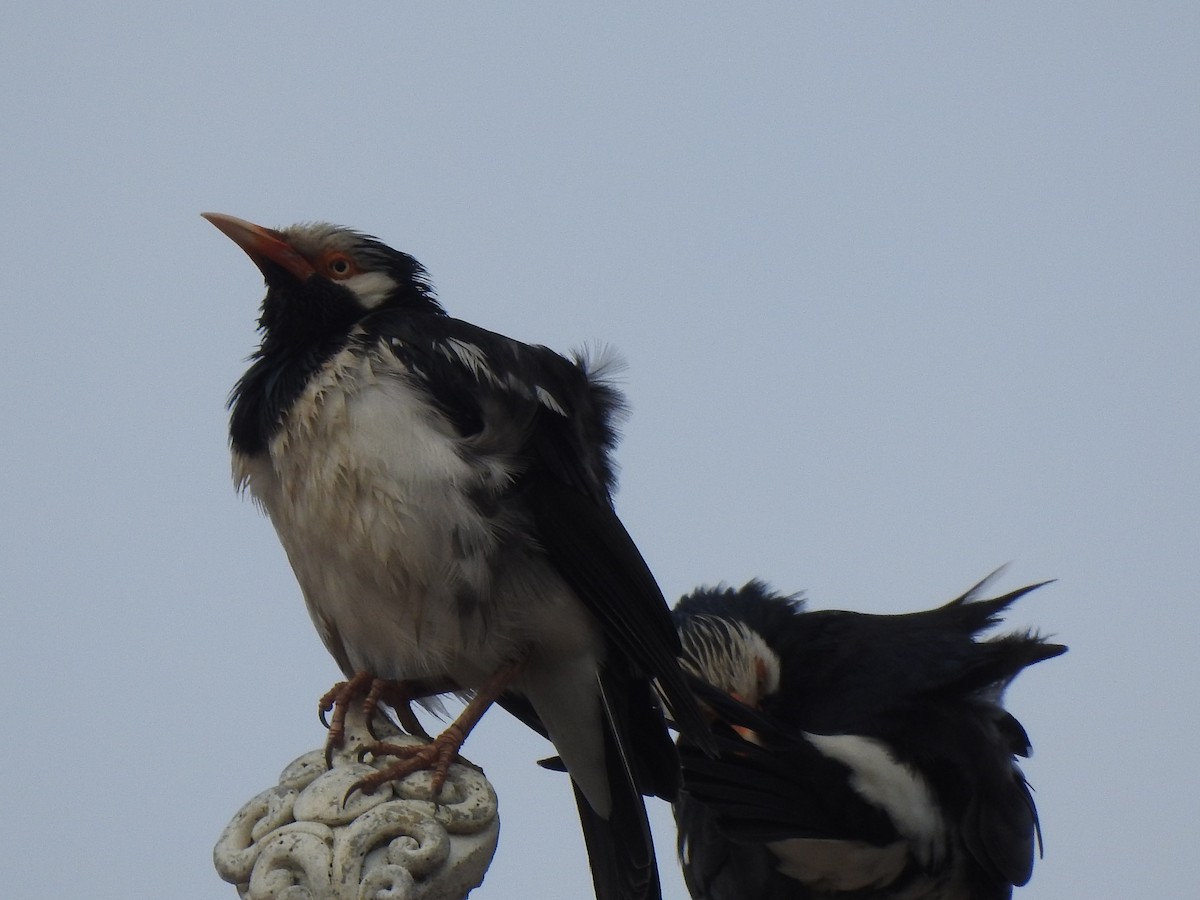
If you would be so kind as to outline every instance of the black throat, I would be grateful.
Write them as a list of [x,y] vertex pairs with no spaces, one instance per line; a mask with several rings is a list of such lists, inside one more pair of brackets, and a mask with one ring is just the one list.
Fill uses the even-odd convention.
[[252,357],[252,364],[234,387],[229,398],[231,447],[235,452],[252,456],[265,452],[273,436],[278,432],[287,413],[315,374],[348,343],[351,330],[366,311],[349,291],[316,276],[300,283],[289,277],[274,278],[271,272],[267,278],[269,287],[258,323],[264,339]]

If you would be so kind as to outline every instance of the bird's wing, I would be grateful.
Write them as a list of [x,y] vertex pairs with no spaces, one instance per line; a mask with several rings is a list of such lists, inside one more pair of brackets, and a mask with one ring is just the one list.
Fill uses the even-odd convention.
[[543,545],[558,569],[599,621],[621,657],[631,660],[647,674],[657,679],[679,730],[702,743],[708,728],[678,668],[679,643],[660,592],[636,546],[612,510],[601,509],[578,492],[551,478],[540,478],[531,485],[528,498]]
[[704,744],[708,728],[678,666],[679,642],[664,597],[641,554],[610,503],[615,477],[609,453],[616,441],[615,421],[622,411],[620,394],[582,360],[571,361],[544,347],[526,345],[462,321],[440,316],[420,317],[391,315],[370,324],[369,339],[386,338],[394,353],[426,388],[439,409],[466,440],[463,445],[472,452],[506,457],[517,473],[512,483],[495,487],[527,509],[536,539],[553,565],[600,624],[612,651],[605,663],[610,667],[629,666],[658,681],[678,728]]
[[886,811],[867,801],[851,785],[852,769],[823,753],[802,735],[781,727],[769,717],[696,679],[696,691],[714,710],[722,722],[753,731],[760,743],[752,743],[717,725],[718,756],[712,758],[681,741],[680,750],[685,793],[714,811],[723,831],[735,841],[763,842],[800,838],[859,841],[883,847],[897,839],[897,831]]
[[817,895],[808,891],[797,881],[780,872],[780,859],[763,843],[734,842],[723,832],[713,811],[684,793],[673,807],[677,828],[677,850],[685,883],[692,900],[809,900]]

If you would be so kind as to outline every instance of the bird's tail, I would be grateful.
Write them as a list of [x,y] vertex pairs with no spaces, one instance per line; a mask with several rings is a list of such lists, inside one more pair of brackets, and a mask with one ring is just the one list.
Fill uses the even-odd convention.
[[613,802],[609,819],[605,820],[596,813],[576,785],[572,782],[595,889],[596,900],[660,900],[661,888],[649,825],[642,797],[625,774],[609,767],[609,782]]
[[604,757],[612,810],[606,820],[594,810],[573,781],[573,787],[592,873],[597,900],[660,900],[661,887],[651,832],[642,795],[657,795],[673,801],[678,789],[679,769],[677,751],[669,736],[649,682],[610,670],[600,675],[600,694],[603,707]]
[[954,622],[957,628],[965,634],[976,634],[998,623],[1006,610],[1023,596],[1051,583],[1051,580],[1031,584],[993,598],[983,598],[983,592],[1005,571],[1003,566],[989,574],[961,595],[932,613],[944,620],[948,619]]

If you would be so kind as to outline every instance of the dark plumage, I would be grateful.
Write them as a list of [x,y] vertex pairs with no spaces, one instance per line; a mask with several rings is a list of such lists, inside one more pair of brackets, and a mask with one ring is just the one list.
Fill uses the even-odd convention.
[[[615,426],[623,401],[599,367],[447,317],[416,260],[363,234],[318,223],[273,231],[228,216],[206,215],[258,263],[268,285],[260,320],[262,343],[232,394],[230,435],[236,481],[259,501],[275,525],[323,641],[349,680],[337,702],[375,678],[395,682],[401,698],[451,690],[475,697],[458,723],[466,733],[494,698],[553,741],[575,785],[598,894],[603,900],[658,897],[658,877],[641,795],[675,796],[679,776],[677,759],[653,691],[656,683],[681,729],[704,742],[707,726],[677,664],[679,641],[657,583],[613,510]],[[425,765],[446,765],[462,740],[448,728]]]
[[698,689],[712,709],[722,753],[714,760],[681,744],[685,787],[675,808],[685,879],[696,900],[748,900],[889,898],[893,900],[998,900],[1029,879],[1039,827],[1031,792],[1013,758],[1031,752],[1025,729],[1001,706],[1003,690],[1026,666],[1064,653],[1066,648],[1029,633],[977,639],[1011,604],[1038,584],[992,599],[978,599],[982,584],[940,608],[906,615],[869,615],[840,611],[805,611],[799,598],[778,595],[758,581],[738,589],[701,589],[681,600],[675,611],[688,669],[705,681]]

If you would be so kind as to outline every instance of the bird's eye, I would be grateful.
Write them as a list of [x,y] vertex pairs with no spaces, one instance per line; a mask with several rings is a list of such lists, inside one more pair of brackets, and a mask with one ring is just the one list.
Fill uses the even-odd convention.
[[343,254],[332,254],[326,260],[326,269],[330,276],[335,279],[345,279],[350,277],[355,272],[355,267],[351,259],[347,256]]
[[768,686],[768,667],[766,661],[759,657],[755,657],[755,669],[756,685],[760,699],[765,692]]

